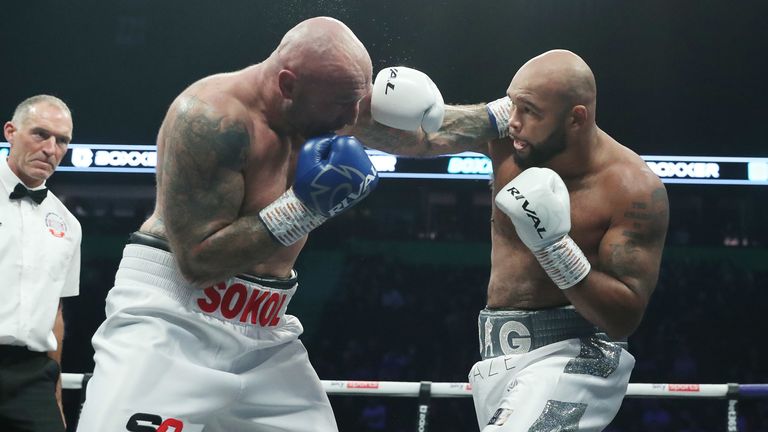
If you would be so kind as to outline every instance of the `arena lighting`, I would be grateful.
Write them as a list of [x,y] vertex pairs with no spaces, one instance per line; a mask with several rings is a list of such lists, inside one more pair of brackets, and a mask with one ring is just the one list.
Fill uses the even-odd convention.
[[[668,156],[652,155],[642,157],[664,183],[680,184],[735,185],[751,185],[768,186],[768,158],[745,157]],[[466,152],[453,155],[422,159],[398,157],[376,150],[366,150],[382,178],[425,179],[464,179],[489,180],[492,173],[492,165],[490,159],[480,153]],[[157,160],[156,145],[81,144],[71,144],[57,171],[70,172],[138,173],[154,173]],[[8,155],[8,144],[0,141],[0,158]]]

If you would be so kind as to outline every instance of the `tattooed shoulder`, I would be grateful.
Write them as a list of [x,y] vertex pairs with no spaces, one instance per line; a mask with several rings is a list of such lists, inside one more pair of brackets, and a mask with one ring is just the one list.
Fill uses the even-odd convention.
[[658,241],[660,236],[662,241],[666,230],[668,219],[668,203],[666,191],[662,185],[649,193],[646,193],[632,200],[623,211],[623,217],[626,221],[622,235],[629,241],[642,243]]
[[245,120],[223,114],[199,99],[191,98],[179,106],[168,133],[166,141],[175,147],[170,150],[172,154],[190,161],[215,163],[219,167],[237,170],[241,167],[245,160],[250,143],[250,135]]
[[620,208],[616,228],[608,241],[609,265],[612,273],[619,277],[632,277],[643,278],[648,269],[646,265],[649,257],[660,255],[665,240],[668,221],[668,203],[666,191],[662,185],[650,190],[646,190],[637,194]]

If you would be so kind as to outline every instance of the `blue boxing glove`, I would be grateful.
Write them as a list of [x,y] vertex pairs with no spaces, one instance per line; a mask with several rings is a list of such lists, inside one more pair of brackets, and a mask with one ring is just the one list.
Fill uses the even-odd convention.
[[359,141],[354,136],[338,136],[331,134],[310,139],[304,146],[298,158],[295,181],[293,188],[296,195],[308,208],[328,218],[335,216],[360,201],[374,189],[378,182],[377,172]]
[[340,136],[329,134],[308,139],[298,156],[294,185],[276,200],[261,211],[259,215],[264,224],[273,236],[282,244],[287,246],[296,242],[328,219],[339,214],[360,201],[374,189],[378,182],[378,174],[360,142],[354,136]]

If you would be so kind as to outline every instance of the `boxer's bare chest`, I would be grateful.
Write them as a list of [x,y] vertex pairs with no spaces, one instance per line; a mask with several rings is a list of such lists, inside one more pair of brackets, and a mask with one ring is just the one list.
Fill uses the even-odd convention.
[[243,210],[247,212],[260,210],[272,202],[285,192],[293,183],[296,166],[297,152],[303,142],[298,138],[280,136],[263,125],[256,124],[251,138],[250,149],[243,173],[245,192]]
[[[255,214],[280,197],[293,183],[296,165],[296,155],[299,148],[303,144],[303,140],[293,139],[276,135],[271,129],[260,126],[255,128],[251,140],[251,146],[243,173],[244,187],[244,196],[241,214]],[[281,249],[274,255],[252,269],[253,274],[279,274],[288,272],[293,265],[306,240],[300,240],[292,245]]]
[[[493,307],[506,307],[537,308],[561,305],[568,303],[561,291],[554,285],[538,263],[533,255],[519,238],[509,217],[493,205],[491,229],[492,247],[491,275],[488,293],[488,306]],[[591,262],[597,262],[600,242],[610,223],[611,213],[609,202],[609,186],[602,183],[600,173],[592,173],[578,178],[565,178],[564,180],[569,191],[571,212],[571,227],[570,235],[581,248]],[[509,152],[495,152],[491,154],[494,167],[493,196],[522,171],[517,165]]]

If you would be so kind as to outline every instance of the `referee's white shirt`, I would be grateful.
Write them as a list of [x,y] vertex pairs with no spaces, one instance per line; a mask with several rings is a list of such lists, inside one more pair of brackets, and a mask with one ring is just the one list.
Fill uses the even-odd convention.
[[38,205],[28,198],[10,200],[9,195],[20,181],[10,169],[5,159],[0,159],[0,241],[0,345],[10,345],[27,346],[29,350],[41,352],[54,351],[58,346],[53,330],[60,297],[77,296],[79,291],[81,229],[79,222],[50,191],[44,201]]

